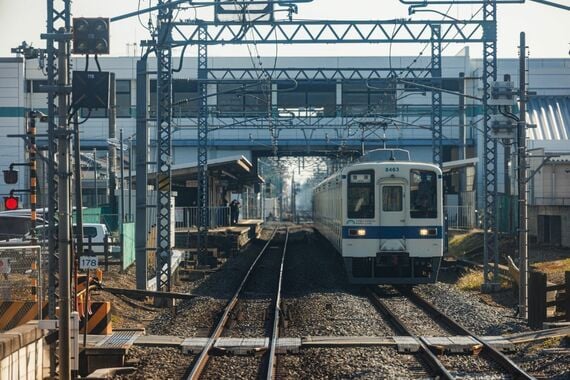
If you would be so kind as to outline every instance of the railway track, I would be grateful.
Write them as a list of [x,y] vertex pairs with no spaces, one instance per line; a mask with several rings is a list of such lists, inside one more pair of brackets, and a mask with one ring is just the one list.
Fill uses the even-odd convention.
[[[228,377],[227,370],[232,369],[242,371],[246,368],[257,373],[250,375],[256,378],[273,379],[276,372],[277,366],[277,340],[279,333],[281,306],[281,290],[283,279],[283,271],[289,233],[289,228],[277,226],[273,231],[271,237],[254,260],[234,294],[224,309],[221,317],[200,354],[194,362],[187,375],[187,379],[212,378],[219,378],[223,372]],[[233,338],[252,338],[261,336],[270,336],[268,345],[262,345],[261,349],[251,348],[252,352],[262,354],[251,356],[213,356],[214,352],[224,353],[214,347],[217,340],[222,337]],[[262,316],[271,316],[270,320]],[[243,349],[248,350],[248,346]]]
[[[410,289],[404,288],[397,288],[398,296],[404,297],[395,301],[389,299],[394,297],[380,292],[379,287],[371,287],[367,289],[367,294],[374,305],[390,322],[398,334],[413,337],[419,344],[419,356],[429,369],[432,375],[447,379],[466,378],[478,378],[482,377],[492,379],[534,379],[505,355],[486,342],[417,294]],[[467,360],[460,360],[464,355],[437,355],[430,348],[429,343],[422,335],[429,335],[435,331],[442,336],[459,336],[470,337],[475,343],[477,348],[474,353],[480,356],[472,356]],[[414,311],[415,322],[405,321],[402,317]],[[403,306],[402,299],[406,300],[408,304]],[[419,315],[418,310],[426,314],[424,316]],[[424,333],[427,327],[431,333]]]

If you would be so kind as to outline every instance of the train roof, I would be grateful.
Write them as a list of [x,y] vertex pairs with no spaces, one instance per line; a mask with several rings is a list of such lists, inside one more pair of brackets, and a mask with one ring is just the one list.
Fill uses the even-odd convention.
[[410,161],[410,154],[408,150],[400,149],[387,149],[377,149],[366,152],[359,160],[359,162],[371,162],[394,161]]

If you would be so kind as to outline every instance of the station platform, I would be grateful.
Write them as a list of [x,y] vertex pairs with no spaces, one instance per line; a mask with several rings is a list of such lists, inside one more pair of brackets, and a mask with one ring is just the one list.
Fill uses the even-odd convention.
[[[224,226],[213,228],[208,230],[208,250],[212,258],[218,263],[223,262],[223,259],[229,257],[237,255],[245,249],[261,233],[263,221],[259,219],[247,219],[231,226]],[[197,248],[198,229],[195,227],[184,227],[175,229],[175,243],[176,249],[184,251],[185,255],[184,261],[191,266],[194,261]]]

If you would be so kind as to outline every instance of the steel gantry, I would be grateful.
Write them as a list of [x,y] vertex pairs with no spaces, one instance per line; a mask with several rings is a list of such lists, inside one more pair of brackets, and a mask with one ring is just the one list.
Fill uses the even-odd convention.
[[[432,113],[431,117],[432,123],[432,138],[433,162],[441,167],[443,161],[442,152],[442,136],[443,132],[442,105],[442,91],[432,90]],[[441,44],[441,25],[432,25],[431,59],[431,64],[432,86],[436,88],[442,88]]]
[[[499,287],[498,271],[499,257],[496,213],[497,181],[497,139],[493,138],[490,127],[490,121],[493,110],[488,103],[491,96],[491,83],[497,80],[497,11],[496,0],[483,0],[483,15],[485,23],[483,49],[483,84],[484,92],[483,96],[484,118],[484,160],[484,212],[483,216],[484,230],[484,290],[491,291]],[[493,276],[491,282],[489,262],[493,262]]]
[[[47,104],[48,116],[48,164],[47,168],[48,188],[48,232],[49,236],[48,243],[48,318],[52,320],[57,319],[56,308],[58,301],[56,290],[61,285],[58,283],[59,263],[56,246],[57,226],[56,212],[58,211],[58,168],[56,157],[58,151],[57,134],[60,125],[68,120],[66,116],[63,121],[56,118],[58,111],[58,103],[61,104],[61,98],[69,96],[66,79],[70,77],[70,66],[66,63],[70,62],[70,38],[69,34],[71,30],[71,0],[47,0],[47,23],[46,34],[41,36],[46,39],[47,70],[47,86],[48,100]],[[70,378],[69,358],[64,359],[64,363],[59,363],[54,343],[50,347],[50,377],[55,377],[59,366],[60,370],[60,378]],[[58,71],[62,61],[66,66],[65,78],[60,78]],[[56,41],[62,41],[66,45],[65,49],[58,51]],[[60,347],[65,347],[65,344],[60,344]],[[59,80],[64,79],[64,84]],[[65,199],[60,201],[69,202]]]
[[[207,80],[209,71],[207,67],[207,46],[230,44],[297,44],[380,43],[426,43],[432,46],[431,67],[429,71],[433,78],[434,88],[441,82],[441,43],[484,43],[484,85],[486,97],[490,94],[490,83],[496,76],[496,0],[480,0],[477,4],[484,4],[486,16],[481,20],[464,20],[450,19],[425,21],[400,19],[375,21],[321,20],[302,21],[264,20],[256,21],[242,20],[224,21],[184,20],[159,23],[156,36],[168,36],[169,49],[191,45],[198,47],[198,77],[200,81]],[[201,256],[207,251],[206,240],[208,228],[207,217],[207,141],[208,137],[207,90],[205,83],[199,82],[200,105],[197,124],[199,189],[199,241],[198,251]],[[494,203],[493,197],[496,191],[496,164],[490,165],[495,159],[495,145],[488,132],[488,123],[491,111],[489,107],[484,107],[485,117],[485,198],[486,242],[497,237],[490,232],[496,229]],[[442,162],[442,97],[440,91],[432,90],[432,138],[434,150],[433,159],[437,164]],[[260,72],[256,70],[230,69],[219,73],[217,77],[234,78],[248,76],[259,80]],[[163,16],[166,12],[172,16],[172,10],[182,2],[161,0],[159,6]],[[157,84],[157,93],[170,98],[161,101],[165,104],[172,104],[172,93],[160,88],[169,81],[159,80]],[[171,146],[170,133],[159,134],[159,138],[169,141],[158,141],[159,146]],[[486,253],[491,249],[493,260],[498,263],[496,245],[485,244]],[[171,125],[164,117],[172,114],[166,113],[159,118],[160,125]],[[166,235],[158,234],[158,245],[163,248]],[[158,210],[161,218],[170,219],[170,212],[163,214]],[[172,75],[172,67],[166,72],[161,70],[160,75]],[[164,45],[166,41],[156,40],[151,45]],[[331,77],[340,74],[336,69]],[[422,1],[423,5],[430,5],[428,1]],[[165,206],[159,202],[159,208]]]
[[[157,291],[165,290],[170,291],[171,259],[171,178],[172,146],[171,142],[172,124],[172,50],[171,37],[172,7],[163,5],[159,10],[156,38],[157,73],[157,130],[158,136],[156,188],[157,194],[157,235],[156,268]],[[159,4],[167,5],[171,0],[159,0]]]
[[197,124],[198,130],[198,151],[197,155],[198,169],[198,227],[197,248],[199,263],[204,266],[204,261],[207,256],[207,242],[209,221],[208,202],[208,187],[207,164],[208,154],[207,142],[208,122],[207,93],[207,77],[208,73],[207,56],[207,44],[208,40],[207,25],[201,24],[199,28],[198,63],[198,83],[199,107]]

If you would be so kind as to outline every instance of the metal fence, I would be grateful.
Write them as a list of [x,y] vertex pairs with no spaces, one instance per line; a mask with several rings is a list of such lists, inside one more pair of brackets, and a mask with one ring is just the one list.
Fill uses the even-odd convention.
[[[175,224],[176,228],[192,228],[198,226],[198,207],[180,207],[176,209]],[[213,228],[230,225],[230,208],[222,206],[215,206],[213,207],[208,207],[208,227]]]
[[473,206],[457,206],[449,205],[444,207],[444,214],[447,220],[447,225],[449,229],[454,229],[467,230],[475,228],[477,225],[477,221],[475,209]]
[[0,301],[32,301],[43,300],[44,296],[44,288],[42,280],[47,280],[47,276],[45,272],[47,269],[47,262],[42,262],[41,251],[41,247],[36,245],[35,246],[25,245],[19,246],[0,246]]

